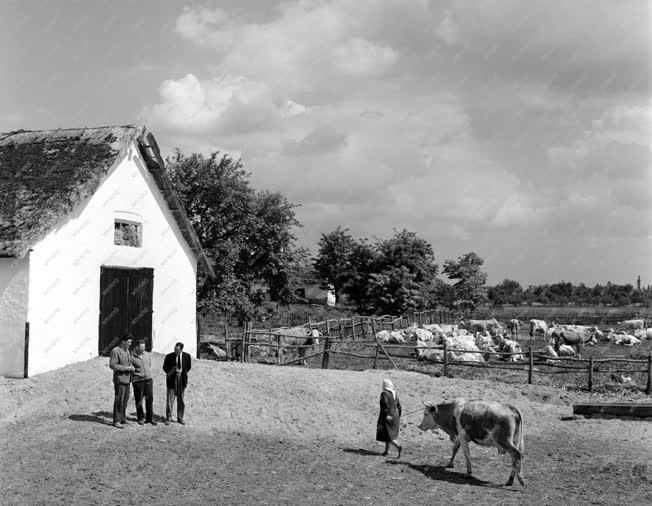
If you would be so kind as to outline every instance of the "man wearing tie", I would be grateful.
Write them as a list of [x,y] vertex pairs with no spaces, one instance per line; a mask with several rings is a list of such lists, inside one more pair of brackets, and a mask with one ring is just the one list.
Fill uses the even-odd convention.
[[166,355],[163,365],[163,369],[166,374],[167,395],[166,412],[166,420],[165,424],[169,425],[175,400],[177,398],[177,420],[180,424],[185,425],[184,418],[184,411],[185,407],[184,398],[184,392],[187,385],[187,375],[191,368],[191,358],[189,354],[183,351],[183,342],[176,343],[174,352]]

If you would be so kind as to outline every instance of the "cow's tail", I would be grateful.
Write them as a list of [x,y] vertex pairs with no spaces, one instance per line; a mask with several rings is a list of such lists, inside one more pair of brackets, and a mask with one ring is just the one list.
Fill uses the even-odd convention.
[[518,423],[516,424],[514,437],[517,441],[518,446],[518,450],[522,453],[524,453],[524,437],[523,416],[520,410],[513,406],[513,409],[518,416]]

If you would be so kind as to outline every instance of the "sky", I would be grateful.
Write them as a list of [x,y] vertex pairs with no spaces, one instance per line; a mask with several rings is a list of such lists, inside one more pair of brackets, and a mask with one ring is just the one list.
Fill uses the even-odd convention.
[[439,264],[473,250],[484,259],[490,284],[509,277],[525,285],[560,281],[634,283],[640,273],[644,285],[652,284],[652,208],[651,117],[652,79],[651,4],[646,0],[501,1],[354,0],[308,1],[237,0],[181,2],[173,1],[18,1],[0,0],[0,131],[140,123],[154,133],[165,156],[176,148],[186,152],[225,152],[242,160],[256,188],[282,192],[294,203],[303,226],[297,233],[299,244],[315,249],[320,236],[342,224],[356,237],[384,238],[405,227],[431,242]]

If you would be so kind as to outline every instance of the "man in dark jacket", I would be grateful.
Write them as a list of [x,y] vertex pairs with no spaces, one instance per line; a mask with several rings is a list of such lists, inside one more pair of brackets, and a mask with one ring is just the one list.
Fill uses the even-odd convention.
[[190,354],[183,352],[183,343],[179,342],[175,346],[175,351],[167,355],[164,360],[163,369],[166,374],[167,395],[166,412],[166,420],[165,424],[169,425],[175,400],[177,398],[177,422],[185,426],[184,417],[185,404],[184,401],[184,394],[187,383],[188,373],[191,368],[191,359]]
[[121,428],[120,424],[126,424],[126,416],[125,412],[129,398],[131,378],[131,374],[134,370],[131,360],[131,354],[129,350],[133,339],[130,335],[126,335],[121,340],[120,344],[111,350],[109,365],[113,372],[114,393],[115,392],[113,411],[113,427]]

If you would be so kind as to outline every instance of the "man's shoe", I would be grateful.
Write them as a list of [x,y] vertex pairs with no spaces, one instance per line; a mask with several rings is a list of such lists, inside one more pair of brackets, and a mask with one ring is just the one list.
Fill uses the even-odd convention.
[[145,422],[148,423],[154,426],[157,426],[158,425],[157,422],[156,422],[152,420],[149,420]]
[[169,426],[170,425],[170,421],[168,420],[166,420],[165,423],[166,426]]
[[178,420],[178,423],[182,425],[185,425],[185,422],[182,420]]
[[112,423],[113,427],[121,429],[124,428],[117,422]]
[[142,420],[138,420],[137,423],[142,426],[143,425],[146,423]]
[[126,420],[122,420],[121,419],[120,424],[124,425],[128,425],[128,422]]

